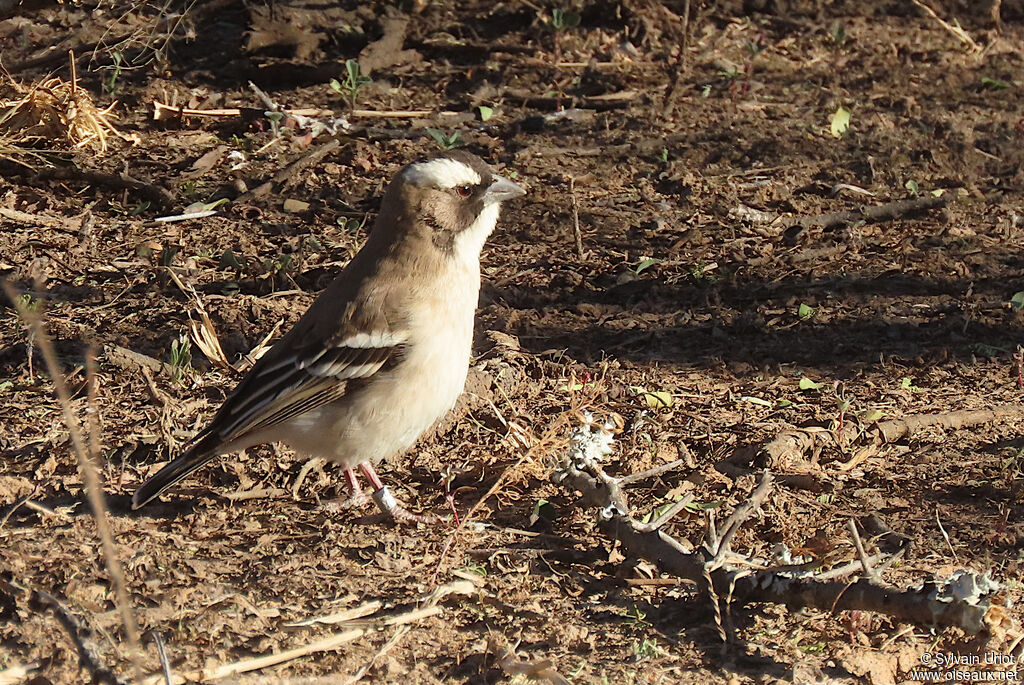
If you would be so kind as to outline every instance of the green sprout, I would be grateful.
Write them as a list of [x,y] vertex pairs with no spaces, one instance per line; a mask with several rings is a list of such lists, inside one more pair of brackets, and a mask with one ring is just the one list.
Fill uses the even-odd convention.
[[844,46],[848,39],[843,22],[837,21],[831,26],[830,35],[833,45],[838,49]]
[[633,653],[637,660],[642,660],[654,658],[660,655],[663,651],[658,645],[656,640],[652,638],[645,638],[640,641],[634,641],[633,646]]
[[177,382],[181,382],[186,374],[192,370],[191,342],[188,337],[183,334],[176,339],[171,341],[169,364],[171,368],[171,376],[173,381]]
[[360,92],[364,86],[372,82],[371,78],[361,74],[360,66],[357,60],[350,59],[345,61],[345,76],[344,80],[339,82],[337,79],[331,79],[329,86],[334,90],[345,97],[350,109],[354,110],[359,97]]
[[447,133],[437,129],[427,127],[426,131],[442,150],[446,151],[462,145],[463,141],[461,135],[458,131]]
[[556,33],[561,33],[575,27],[579,26],[581,18],[579,13],[571,11],[565,11],[559,8],[552,9],[552,17],[545,24],[548,28]]
[[111,55],[114,64],[106,69],[110,72],[106,77],[102,79],[101,87],[104,93],[111,95],[115,94],[118,88],[117,82],[124,67],[122,66],[124,62],[123,55],[120,51],[114,51]]

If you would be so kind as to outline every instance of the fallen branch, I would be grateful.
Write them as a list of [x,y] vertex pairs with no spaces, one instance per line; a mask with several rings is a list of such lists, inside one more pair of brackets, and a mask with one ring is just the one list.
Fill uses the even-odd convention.
[[[476,585],[470,581],[460,580],[446,584],[423,596],[416,607],[399,614],[365,618],[370,614],[374,613],[383,606],[379,601],[372,601],[359,607],[325,617],[310,619],[285,625],[292,627],[305,627],[324,623],[358,625],[363,626],[336,633],[310,643],[280,652],[173,675],[171,682],[175,685],[191,682],[208,682],[262,669],[321,652],[332,651],[375,630],[398,625],[398,630],[389,642],[396,641],[410,629],[410,624],[442,612],[437,604],[446,597],[453,594],[466,595],[477,591]],[[167,679],[164,672],[150,676],[141,681],[140,685],[158,685]]]
[[979,53],[983,50],[964,29],[960,26],[958,21],[955,25],[945,21],[929,6],[920,0],[912,0],[913,4],[921,9],[935,20],[947,31],[953,35],[965,45],[973,53]]
[[141,653],[137,620],[132,610],[122,566],[117,555],[117,548],[108,519],[104,493],[96,465],[91,458],[71,402],[71,397],[51,339],[37,313],[26,308],[9,282],[3,279],[0,283],[9,300],[14,303],[20,318],[30,326],[45,360],[64,419],[78,464],[78,468],[96,525],[105,563],[114,590],[115,604],[122,620],[131,659],[137,670],[141,671],[139,659]]
[[[232,108],[196,109],[174,106],[154,101],[153,120],[158,121],[175,118],[192,117],[201,117],[214,118],[233,117],[258,118],[264,116],[265,109],[255,108]],[[435,114],[429,110],[357,110],[348,113],[351,117],[376,118],[424,118]],[[316,108],[281,109],[282,114],[313,118],[334,117],[334,111]],[[437,116],[457,116],[461,114],[457,112],[440,112]]]
[[876,453],[881,445],[918,436],[929,429],[953,430],[1005,420],[1024,420],[1024,405],[1007,405],[986,410],[965,410],[943,413],[913,415],[903,418],[879,422],[865,428],[849,422],[839,431],[818,427],[806,427],[784,431],[757,451],[758,461],[775,469],[793,462],[807,462],[807,456],[829,445],[835,445],[848,449],[855,444],[860,446],[841,468],[846,471]]
[[339,147],[340,143],[339,139],[334,138],[293,162],[273,176],[270,180],[236,198],[236,203],[244,203],[270,194],[275,188],[279,188],[290,180],[306,167],[316,164],[325,156]]
[[117,189],[132,191],[154,202],[162,207],[173,207],[177,202],[175,196],[163,187],[131,177],[126,174],[116,174],[104,172],[79,169],[72,166],[66,167],[43,167],[33,170],[29,175],[29,181],[33,183],[46,180],[76,181],[94,185],[106,186]]
[[653,529],[631,517],[618,481],[605,473],[599,461],[611,451],[611,433],[606,428],[589,424],[574,431],[570,449],[553,473],[552,480],[581,492],[580,506],[598,508],[597,522],[600,532],[621,543],[624,553],[653,562],[660,571],[696,582],[714,599],[722,637],[721,609],[733,603],[772,602],[793,608],[810,607],[831,612],[850,610],[872,611],[925,627],[957,627],[970,634],[993,634],[1014,624],[995,596],[1001,587],[986,576],[962,570],[945,579],[929,580],[917,586],[898,588],[865,577],[852,581],[836,579],[870,570],[878,574],[903,553],[862,558],[835,570],[820,572],[810,570],[818,565],[788,559],[788,552],[781,556],[782,565],[732,552],[731,545],[737,531],[771,491],[772,476],[766,471],[751,498],[718,528],[710,518],[707,541],[701,548],[692,549],[668,535],[663,528]]
[[927,196],[896,201],[880,205],[859,208],[853,210],[820,214],[797,218],[789,225],[804,228],[828,228],[855,223],[859,221],[872,222],[888,221],[909,216],[934,209],[945,207],[950,199],[946,196],[934,197]]
[[92,682],[110,685],[127,685],[110,668],[104,665],[92,641],[88,630],[83,628],[73,614],[58,600],[53,596],[43,591],[33,591],[29,602],[30,606],[34,605],[49,610],[59,622],[74,644],[78,653],[80,666],[89,672],[92,677]]

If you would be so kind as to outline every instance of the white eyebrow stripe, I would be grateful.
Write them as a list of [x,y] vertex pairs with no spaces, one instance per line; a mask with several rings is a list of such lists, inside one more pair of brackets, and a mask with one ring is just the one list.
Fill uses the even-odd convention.
[[432,186],[442,188],[451,188],[461,185],[477,185],[481,183],[481,177],[474,169],[462,162],[447,158],[439,158],[409,166],[404,173],[407,180],[417,186]]

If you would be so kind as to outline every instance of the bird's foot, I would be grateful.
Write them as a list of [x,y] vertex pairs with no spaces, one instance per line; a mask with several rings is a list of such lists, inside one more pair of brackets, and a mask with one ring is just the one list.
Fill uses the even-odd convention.
[[418,524],[436,524],[445,521],[441,517],[431,514],[416,514],[408,510],[396,500],[387,486],[383,486],[372,493],[372,499],[381,512],[381,516],[372,518],[389,519],[397,523]]
[[336,514],[344,512],[349,510],[362,508],[370,504],[373,500],[371,496],[366,492],[361,490],[353,493],[348,497],[334,499],[326,501],[321,504],[321,509],[327,513]]

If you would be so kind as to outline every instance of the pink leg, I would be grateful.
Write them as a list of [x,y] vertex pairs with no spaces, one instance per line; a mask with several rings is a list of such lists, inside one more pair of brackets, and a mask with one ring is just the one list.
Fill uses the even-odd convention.
[[324,504],[325,508],[332,513],[336,513],[344,510],[363,506],[369,502],[370,498],[360,485],[354,470],[350,468],[344,470],[344,473],[349,492],[349,497],[342,499],[338,499],[329,501]]
[[350,467],[344,470],[345,477],[351,495],[355,496],[361,493],[362,490],[355,473]]
[[382,483],[373,466],[369,461],[358,464],[360,469],[370,484],[373,490],[372,495],[373,500],[384,515],[389,517],[396,521],[412,523],[435,523],[439,521],[438,517],[431,515],[418,515],[410,512],[398,503],[387,486]]

